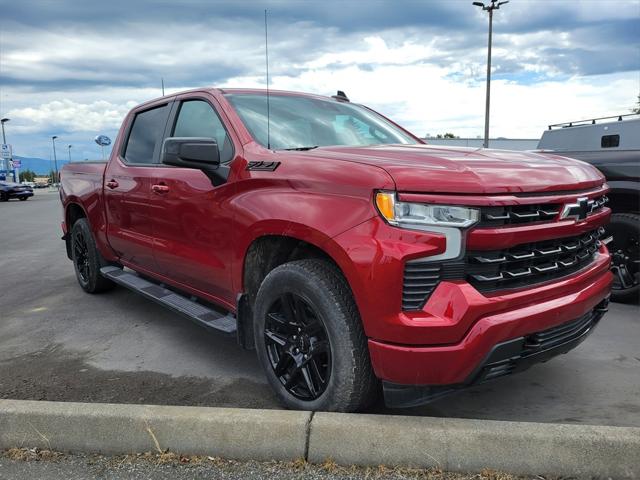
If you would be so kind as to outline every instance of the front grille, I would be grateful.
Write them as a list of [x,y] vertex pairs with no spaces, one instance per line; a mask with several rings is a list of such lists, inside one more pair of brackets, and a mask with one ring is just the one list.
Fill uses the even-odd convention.
[[[583,269],[591,263],[599,246],[599,239],[603,229],[597,229],[584,235],[521,245],[498,251],[469,251],[461,259],[445,262],[434,262],[426,258],[406,262],[403,275],[402,306],[403,311],[418,310],[422,308],[441,280],[450,279],[466,280],[481,292],[494,292],[500,290],[525,287],[562,278]],[[566,205],[558,203],[539,203],[539,204],[481,207],[480,221],[473,229],[491,228],[504,229],[507,236],[509,228],[537,223],[558,222]],[[590,200],[587,205],[587,217],[602,210],[609,200],[604,194]]]
[[520,245],[505,250],[468,252],[466,256],[466,279],[479,290],[484,292],[512,288],[517,288],[560,278],[580,270],[592,262],[599,245],[599,238],[602,233],[602,228],[583,235],[528,244]]
[[[561,212],[563,206],[559,204],[532,204],[528,205],[519,205],[507,206],[485,207],[481,207],[481,218],[478,227],[497,227],[511,225],[528,224],[536,222],[550,222],[555,220]],[[594,199],[590,206],[590,213],[594,213],[603,208],[608,201],[607,197],[603,195]]]
[[468,252],[462,260],[440,263],[422,259],[408,261],[405,265],[403,277],[402,307],[404,311],[421,309],[440,281],[450,279],[465,279],[482,293],[529,286],[561,278],[581,270],[592,262],[599,246],[599,238],[604,230],[600,228],[583,235],[527,244],[519,245],[505,250]]

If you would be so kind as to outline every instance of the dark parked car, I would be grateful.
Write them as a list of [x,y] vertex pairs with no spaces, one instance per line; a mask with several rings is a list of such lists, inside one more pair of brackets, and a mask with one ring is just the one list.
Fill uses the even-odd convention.
[[30,197],[34,195],[33,190],[30,186],[23,185],[11,182],[4,181],[0,181],[0,201],[7,201],[11,199],[16,198],[22,201],[26,200]]

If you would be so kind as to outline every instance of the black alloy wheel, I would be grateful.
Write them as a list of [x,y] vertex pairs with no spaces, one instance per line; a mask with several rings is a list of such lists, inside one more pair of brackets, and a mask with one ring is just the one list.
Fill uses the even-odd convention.
[[70,238],[71,255],[78,282],[82,289],[89,293],[96,293],[114,288],[115,284],[101,275],[100,270],[103,266],[109,265],[100,254],[97,248],[91,232],[90,226],[85,218],[81,218],[75,222],[71,229]]
[[311,258],[291,261],[276,267],[266,275],[258,290],[253,308],[254,321],[253,330],[257,355],[270,385],[285,407],[297,410],[353,412],[365,409],[377,400],[380,389],[371,365],[367,338],[349,285],[338,268],[327,260]]
[[299,295],[294,293],[283,293],[271,306],[265,320],[264,338],[268,358],[275,375],[290,394],[303,401],[315,400],[324,393],[330,379],[332,357],[330,344],[324,324],[309,303]]
[[83,232],[79,230],[73,238],[74,260],[80,280],[85,283],[88,283],[90,272],[88,248],[87,242]]
[[611,255],[612,264],[611,269],[614,276],[612,288],[612,300],[623,302],[638,302],[640,295],[640,216],[633,214],[613,214],[610,224],[606,228],[606,235],[612,237],[612,241],[607,245]]

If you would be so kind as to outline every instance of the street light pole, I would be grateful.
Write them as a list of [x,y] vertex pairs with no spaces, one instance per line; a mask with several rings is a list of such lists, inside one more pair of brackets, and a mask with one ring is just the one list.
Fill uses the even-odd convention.
[[68,146],[68,153],[69,163],[71,163],[71,150],[72,146],[70,143]]
[[58,182],[58,170],[56,152],[55,141],[58,137],[54,135],[54,136],[50,137],[52,138],[53,149],[54,161],[54,182],[57,186]]
[[489,129],[490,107],[490,93],[491,71],[492,38],[492,29],[493,11],[499,9],[501,5],[507,4],[509,0],[498,2],[498,0],[490,0],[492,4],[484,6],[486,5],[481,2],[473,2],[474,7],[475,6],[481,7],[483,11],[487,11],[489,15],[488,52],[487,57],[486,91],[485,118],[483,148],[489,148]]
[[[10,119],[8,118],[2,118],[0,121],[2,133],[2,144],[6,144],[5,128],[4,125],[5,123],[10,121]],[[12,159],[11,158],[9,159],[3,159],[3,160],[2,164],[7,166],[6,167],[7,172],[10,170],[9,165]]]

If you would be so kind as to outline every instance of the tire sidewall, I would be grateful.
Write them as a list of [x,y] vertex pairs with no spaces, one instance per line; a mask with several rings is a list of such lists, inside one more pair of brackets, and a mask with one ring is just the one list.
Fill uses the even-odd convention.
[[[611,216],[610,225],[616,224],[615,225],[623,228],[627,232],[632,232],[636,237],[640,236],[640,215],[629,213],[616,213]],[[612,289],[611,297],[613,301],[623,303],[638,303],[640,300],[640,284],[628,289]],[[612,255],[616,252],[610,251],[610,254]]]
[[[260,288],[256,299],[254,311],[254,332],[259,359],[264,369],[269,383],[286,405],[292,409],[305,410],[328,410],[332,409],[334,393],[346,386],[341,384],[339,372],[352,368],[347,356],[348,349],[352,347],[346,339],[344,328],[340,329],[340,325],[346,321],[344,314],[326,295],[322,295],[319,287],[304,269],[291,263],[280,266],[267,275]],[[284,293],[293,293],[300,296],[314,311],[318,318],[323,324],[326,331],[331,351],[331,366],[329,382],[323,394],[315,400],[307,401],[296,398],[287,391],[276,376],[268,357],[264,340],[264,332],[266,315],[275,300]]]
[[[95,290],[100,267],[97,257],[97,251],[87,220],[83,218],[75,222],[72,228],[71,235],[71,249],[74,268],[79,285],[87,292],[92,292]],[[83,280],[78,270],[76,253],[74,247],[77,237],[81,232],[87,245],[87,253],[89,261],[89,273],[87,281]]]

